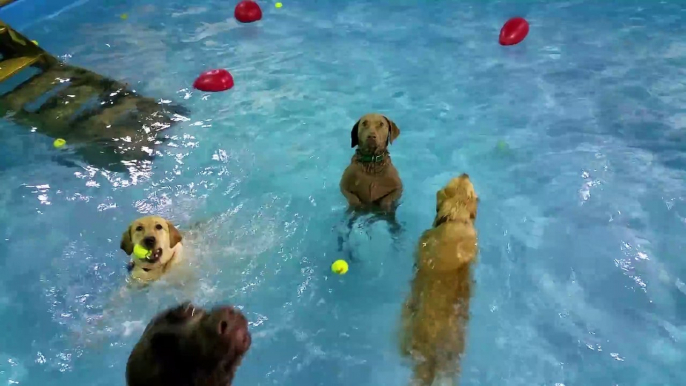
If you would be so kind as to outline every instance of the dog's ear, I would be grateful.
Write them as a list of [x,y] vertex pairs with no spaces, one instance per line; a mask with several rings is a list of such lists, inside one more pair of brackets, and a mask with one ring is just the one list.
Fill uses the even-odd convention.
[[447,193],[446,195],[445,189],[441,189],[437,191],[436,196],[436,203],[437,213],[442,205],[443,201],[447,198]]
[[445,211],[441,211],[444,201],[448,198],[446,192],[445,194],[445,189],[439,189],[436,194],[436,215],[433,224],[433,228],[437,227],[448,220],[449,216]]
[[469,211],[470,217],[471,220],[475,220],[477,215],[477,210],[479,198],[477,197],[474,199],[469,200],[467,207],[468,211]]
[[360,121],[358,120],[353,127],[351,131],[351,148],[358,146],[359,142],[359,129],[358,129]]
[[476,219],[478,208],[479,202],[480,204],[480,199],[478,196],[474,196],[474,198],[472,201],[473,209],[470,213],[470,215],[472,219]]
[[120,243],[120,248],[125,251],[126,255],[131,255],[133,252],[134,246],[132,241],[131,232],[131,226],[129,226],[123,234]]
[[400,135],[400,131],[397,125],[391,120],[384,116],[385,120],[386,120],[389,127],[389,133],[387,143],[392,144],[395,139]]
[[182,241],[182,237],[180,233],[171,222],[167,221],[167,224],[169,229],[170,247],[172,248]]

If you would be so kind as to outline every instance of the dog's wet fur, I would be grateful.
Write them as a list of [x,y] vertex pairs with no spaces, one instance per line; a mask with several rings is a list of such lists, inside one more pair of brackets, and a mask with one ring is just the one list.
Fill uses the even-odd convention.
[[471,268],[475,261],[478,251],[475,224],[479,200],[467,173],[453,179],[442,189],[437,192],[437,211],[432,228],[424,232],[418,243],[415,262],[416,268],[410,294],[403,307],[400,339],[401,353],[412,360],[414,366],[412,386],[431,386],[436,379],[452,381],[457,378],[460,370],[460,359],[465,349],[466,327],[469,316],[469,305],[472,292]]
[[126,378],[127,386],[230,386],[243,357],[248,351],[251,345],[251,336],[248,329],[248,322],[240,310],[230,306],[218,307],[208,311],[189,303],[184,303],[158,313],[149,323],[129,356],[126,368]]

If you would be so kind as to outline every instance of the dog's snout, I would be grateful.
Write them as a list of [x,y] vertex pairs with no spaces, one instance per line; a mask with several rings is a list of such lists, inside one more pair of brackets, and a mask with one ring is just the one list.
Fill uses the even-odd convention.
[[150,249],[154,247],[156,243],[156,241],[155,237],[151,236],[143,238],[143,242],[144,246]]
[[248,325],[247,321],[242,313],[232,307],[224,307],[218,310],[218,316],[217,330],[218,334],[229,342],[241,353],[247,352],[251,344],[251,336],[248,330]]

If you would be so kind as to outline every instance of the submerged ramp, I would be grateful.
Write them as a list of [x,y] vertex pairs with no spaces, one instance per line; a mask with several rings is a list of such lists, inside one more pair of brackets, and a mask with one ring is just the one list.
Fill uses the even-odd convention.
[[157,103],[154,99],[139,95],[125,84],[85,69],[63,63],[0,20],[0,115],[53,138],[63,138],[88,164],[114,171],[124,171],[127,167],[146,163],[154,157],[156,148],[163,140],[158,134],[186,116],[189,112],[179,105]]

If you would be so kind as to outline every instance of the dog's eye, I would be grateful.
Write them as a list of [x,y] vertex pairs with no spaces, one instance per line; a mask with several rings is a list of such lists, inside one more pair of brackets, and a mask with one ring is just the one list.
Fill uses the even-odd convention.
[[142,231],[144,230],[143,226],[140,226],[140,225],[136,227],[136,231]]
[[158,224],[157,223],[156,228],[157,230],[161,230],[163,229],[162,225]]

